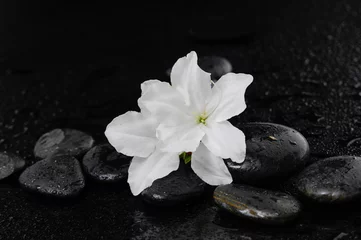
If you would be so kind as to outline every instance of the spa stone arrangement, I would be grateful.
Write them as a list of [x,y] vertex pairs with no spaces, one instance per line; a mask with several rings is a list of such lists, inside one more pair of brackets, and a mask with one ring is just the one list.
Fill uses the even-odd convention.
[[[242,124],[241,129],[247,134],[247,151],[246,160],[241,164],[226,162],[234,180],[232,184],[216,187],[213,196],[215,203],[219,208],[241,217],[266,223],[275,224],[286,223],[295,219],[301,210],[301,204],[298,198],[323,203],[342,203],[357,199],[361,193],[361,157],[339,156],[321,160],[305,168],[309,150],[307,141],[302,134],[291,128],[279,124],[258,122],[254,123]],[[83,132],[71,129],[54,129],[40,137],[33,152],[40,160],[25,169],[25,162],[21,157],[5,152],[1,153],[1,180],[20,171],[19,183],[25,189],[38,194],[56,197],[74,197],[80,194],[85,186],[85,178],[88,177],[104,183],[126,181],[127,171],[131,158],[119,153],[109,144],[103,144],[95,145],[92,137]],[[202,196],[207,185],[200,179],[185,165],[181,165],[179,170],[173,172],[162,179],[156,180],[154,184],[141,193],[141,197],[148,203],[160,206],[166,206],[175,205]],[[297,193],[293,196],[284,192],[261,186],[266,186],[273,182],[284,180],[300,171],[289,180],[292,187],[288,190],[293,190]]]
[[[216,186],[210,186],[200,179],[187,164],[181,161],[178,170],[172,172],[168,175],[153,182],[152,186],[146,188],[139,196],[149,206],[171,209],[180,206],[191,206],[202,201],[210,202],[210,207],[223,216],[257,224],[276,226],[284,225],[292,226],[304,209],[317,208],[321,205],[339,207],[358,200],[361,194],[361,156],[332,156],[310,163],[310,150],[308,141],[301,133],[291,127],[269,122],[237,122],[235,126],[243,131],[246,137],[246,156],[244,162],[236,163],[227,158],[224,161],[233,179],[233,183]],[[93,183],[129,188],[126,184],[129,166],[132,158],[118,152],[107,142],[98,142],[89,134],[75,129],[65,128],[57,128],[43,134],[34,145],[34,158],[38,160],[30,166],[21,156],[8,152],[0,152],[0,180],[10,179],[19,183],[22,188],[32,196],[44,197],[60,201],[79,198],[87,187],[91,188]],[[199,59],[199,64],[205,71],[210,72],[214,83],[223,75],[231,71],[232,67],[229,61],[223,58],[212,56]]]

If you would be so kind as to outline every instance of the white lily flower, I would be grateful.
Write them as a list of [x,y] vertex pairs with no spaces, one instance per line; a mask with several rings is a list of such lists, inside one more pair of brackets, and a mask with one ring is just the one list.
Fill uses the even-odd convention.
[[252,83],[253,79],[252,75],[229,73],[223,76],[211,87],[211,79],[210,74],[203,71],[197,64],[197,56],[195,52],[190,52],[187,56],[179,59],[172,68],[171,75],[171,85],[167,83],[158,81],[147,81],[141,85],[144,93],[138,101],[140,108],[156,118],[161,123],[157,128],[157,137],[160,141],[159,147],[161,151],[178,153],[185,152],[192,152],[191,167],[200,178],[211,185],[226,184],[232,182],[232,178],[222,159],[229,158],[235,162],[240,163],[244,161],[246,150],[245,137],[242,131],[235,127],[227,120],[234,116],[238,115],[245,110],[246,106],[244,95],[247,87]]
[[179,59],[172,68],[171,77],[171,84],[155,80],[146,81],[141,85],[142,95],[137,101],[142,113],[128,112],[114,119],[107,127],[105,134],[111,144],[115,147],[117,151],[129,156],[134,156],[129,169],[128,181],[133,195],[137,195],[152,184],[154,180],[164,177],[179,167],[179,154],[186,152],[192,152],[191,163],[191,168],[202,180],[211,185],[218,185],[232,183],[232,178],[222,158],[229,158],[233,161],[239,163],[244,161],[246,150],[245,137],[242,131],[232,125],[228,119],[239,114],[245,110],[246,106],[244,96],[246,89],[254,79],[251,75],[229,73],[220,78],[211,89],[211,79],[210,74],[203,71],[197,64],[197,56],[195,52],[190,52],[187,56]]

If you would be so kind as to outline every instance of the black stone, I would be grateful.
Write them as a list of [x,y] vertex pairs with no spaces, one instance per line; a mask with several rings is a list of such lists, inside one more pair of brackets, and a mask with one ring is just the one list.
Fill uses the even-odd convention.
[[336,157],[327,158],[314,163],[305,169],[297,176],[291,180],[292,186],[296,192],[307,199],[322,203],[341,203],[354,200],[361,196],[361,158],[352,156],[338,156]]
[[19,180],[21,186],[28,190],[40,193],[45,195],[59,197],[70,197],[78,195],[85,185],[84,177],[81,170],[81,167],[77,159],[71,156],[65,155],[63,156],[56,156],[42,160],[29,167],[20,175]]
[[71,129],[55,129],[51,131],[42,135],[37,142],[34,149],[34,153],[36,157],[43,159],[55,154],[56,155],[70,155],[76,157],[80,157],[90,149],[93,145],[94,141],[92,137],[85,133],[77,130]]
[[[205,56],[198,59],[198,64],[201,69],[209,73],[211,73],[211,77],[213,81],[217,81],[220,77],[232,71],[232,66],[230,62],[226,59],[221,57],[215,56]],[[171,72],[171,68],[170,68],[165,71],[167,76],[170,76]]]
[[141,194],[141,196],[145,202],[155,205],[162,206],[170,206],[182,203],[188,200],[196,198],[200,196],[204,192],[206,184],[190,169],[190,164],[186,165],[181,160],[180,164],[179,169],[170,173],[170,174],[163,178],[155,180],[151,186],[144,190]]
[[240,164],[235,163],[228,159],[226,160],[226,164],[231,173],[235,183],[247,183],[253,185],[266,185],[274,180],[275,181],[286,178],[296,171],[303,168],[309,155],[309,146],[307,141],[302,134],[291,128],[282,125],[270,123],[263,123],[259,122],[240,125],[239,127],[244,133],[246,137],[246,157],[244,162]]
[[206,57],[201,57],[198,61],[198,65],[205,71],[209,73],[211,73],[211,79],[215,81],[222,77],[224,75],[232,71],[232,66],[230,62],[226,59],[221,57],[215,56],[204,56]]
[[295,219],[301,210],[301,206],[297,199],[292,196],[282,192],[268,190],[244,185],[234,184],[225,185],[219,186],[215,189],[213,197],[216,204],[219,208],[238,216],[248,219],[268,224],[280,224],[287,223]]
[[92,178],[104,182],[116,182],[126,180],[128,175],[128,171],[129,165],[131,159],[132,158],[117,152],[110,144],[102,144],[94,147],[84,155],[82,163],[84,171]]
[[8,177],[14,173],[19,171],[23,169],[25,166],[25,160],[18,156],[14,154],[5,152],[1,152],[0,155],[0,180],[1,180]]

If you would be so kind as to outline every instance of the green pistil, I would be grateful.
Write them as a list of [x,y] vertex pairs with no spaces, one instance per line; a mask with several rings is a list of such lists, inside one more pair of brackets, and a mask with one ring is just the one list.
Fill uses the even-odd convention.
[[204,125],[206,125],[207,116],[206,118],[204,115],[200,115],[202,116],[199,116],[198,121],[198,123],[200,123]]

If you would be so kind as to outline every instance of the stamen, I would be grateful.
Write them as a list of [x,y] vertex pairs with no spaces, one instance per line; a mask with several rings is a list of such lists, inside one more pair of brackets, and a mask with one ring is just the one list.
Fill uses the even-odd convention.
[[203,114],[199,116],[198,119],[198,123],[200,123],[206,125],[207,116],[204,114]]

